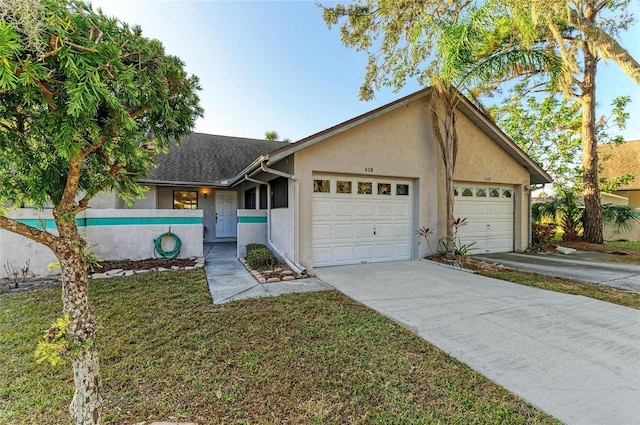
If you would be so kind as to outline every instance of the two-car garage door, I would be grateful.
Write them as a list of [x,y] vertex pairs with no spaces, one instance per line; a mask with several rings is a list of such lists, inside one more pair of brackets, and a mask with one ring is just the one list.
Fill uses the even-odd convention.
[[413,240],[413,189],[411,181],[379,177],[333,176],[319,176],[314,176],[312,246],[315,266],[324,266],[411,259]]

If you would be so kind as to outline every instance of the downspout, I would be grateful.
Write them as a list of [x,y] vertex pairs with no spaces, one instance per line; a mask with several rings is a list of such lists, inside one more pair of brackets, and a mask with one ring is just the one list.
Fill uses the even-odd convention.
[[[291,260],[273,243],[272,239],[271,216],[271,187],[270,183],[252,178],[245,174],[245,179],[248,181],[267,186],[267,243],[270,248],[276,252],[295,273],[302,274],[306,273],[306,269],[302,265],[298,264]],[[273,170],[265,166],[263,161],[260,167],[264,172],[284,177],[296,181],[294,176],[277,170]],[[295,188],[294,190],[294,209],[295,207]],[[295,222],[294,224],[294,230],[295,228]]]

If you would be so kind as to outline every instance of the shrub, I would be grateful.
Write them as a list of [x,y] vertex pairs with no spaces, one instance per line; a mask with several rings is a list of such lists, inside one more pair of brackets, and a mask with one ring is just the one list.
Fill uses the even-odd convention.
[[272,267],[277,264],[277,260],[271,251],[267,247],[263,246],[264,247],[258,247],[248,250],[246,258],[248,265],[253,269],[258,269],[264,267]]
[[532,241],[533,245],[545,245],[551,242],[556,232],[556,223],[534,223],[532,226]]
[[257,243],[250,243],[246,245],[246,251],[247,255],[252,251],[256,249],[268,249],[266,245]]

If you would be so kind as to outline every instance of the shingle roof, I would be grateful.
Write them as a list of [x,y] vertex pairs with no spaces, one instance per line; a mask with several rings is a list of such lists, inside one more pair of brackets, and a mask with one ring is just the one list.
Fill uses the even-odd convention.
[[150,169],[150,176],[143,182],[153,182],[200,183],[208,185],[213,185],[237,175],[259,157],[279,148],[289,143],[198,133],[194,133],[182,139],[179,145],[171,148],[168,154],[158,154],[155,158],[158,167]]
[[620,144],[604,144],[598,146],[599,164],[601,167],[600,177],[604,177],[610,180],[616,177],[625,175],[632,172],[635,173],[635,179],[628,184],[620,187],[618,190],[635,190],[640,189],[640,140],[630,141]]

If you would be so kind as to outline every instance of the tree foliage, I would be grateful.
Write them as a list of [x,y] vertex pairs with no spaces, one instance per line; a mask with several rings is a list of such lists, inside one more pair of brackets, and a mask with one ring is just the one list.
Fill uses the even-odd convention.
[[58,234],[28,226],[6,216],[6,208],[0,212],[0,227],[32,239],[50,248],[59,260],[61,269],[63,310],[66,326],[61,346],[74,347],[66,352],[73,364],[76,393],[69,409],[75,424],[100,424],[102,400],[98,356],[95,341],[96,326],[88,299],[86,242],[78,230],[74,216],[87,208],[92,197],[104,190],[112,190],[127,201],[143,193],[136,180],[147,175],[152,160],[151,143],[155,152],[167,151],[171,142],[189,133],[202,112],[198,104],[198,79],[185,73],[182,62],[177,58],[166,54],[161,42],[143,37],[140,27],[131,26],[92,10],[91,6],[80,0],[3,0],[0,4],[0,170],[0,207],[30,205],[40,208],[52,205]]
[[[580,105],[558,95],[543,96],[530,94],[526,85],[517,85],[502,104],[491,106],[487,110],[500,128],[523,150],[554,178],[553,186],[557,190],[570,187],[576,190],[582,190],[581,139],[581,131],[582,119]],[[619,96],[612,101],[611,112],[608,116],[602,115],[596,123],[596,136],[599,144],[610,143],[618,144],[624,141],[619,133],[625,129],[628,116],[627,107],[631,100],[629,96]],[[633,176],[615,176],[611,181],[600,177],[600,187],[602,191],[611,192],[621,185],[627,183]],[[601,157],[600,161],[606,161],[608,157]]]

